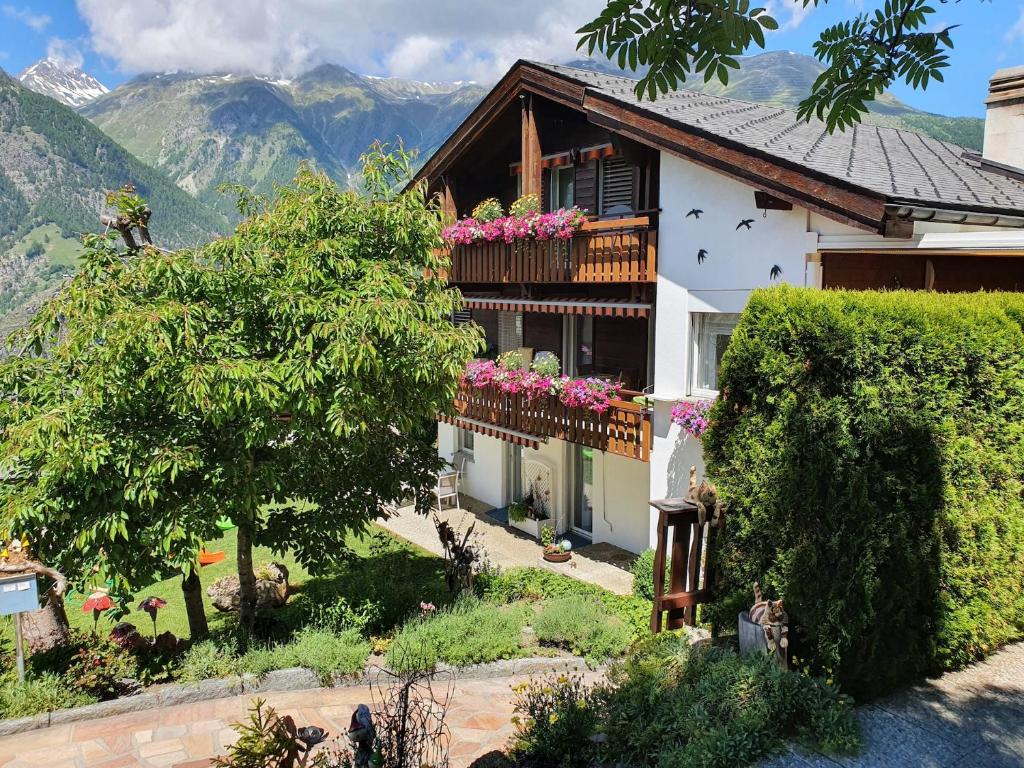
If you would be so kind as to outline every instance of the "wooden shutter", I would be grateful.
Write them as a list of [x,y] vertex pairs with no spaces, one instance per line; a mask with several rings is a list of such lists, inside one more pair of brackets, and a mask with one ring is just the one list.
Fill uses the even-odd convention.
[[574,189],[575,205],[592,214],[596,214],[598,210],[598,161],[594,159],[575,167]]
[[626,162],[621,156],[604,158],[602,165],[601,192],[601,213],[618,212],[625,208],[631,211],[636,209],[635,194],[635,167]]

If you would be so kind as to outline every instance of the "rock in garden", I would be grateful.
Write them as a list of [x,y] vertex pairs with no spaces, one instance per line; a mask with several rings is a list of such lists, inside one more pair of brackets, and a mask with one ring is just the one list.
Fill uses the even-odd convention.
[[[287,567],[278,563],[272,563],[259,569],[256,583],[257,609],[278,608],[286,603],[289,591]],[[207,593],[214,607],[223,612],[238,611],[240,603],[240,591],[238,575],[231,575],[219,579],[207,588]]]

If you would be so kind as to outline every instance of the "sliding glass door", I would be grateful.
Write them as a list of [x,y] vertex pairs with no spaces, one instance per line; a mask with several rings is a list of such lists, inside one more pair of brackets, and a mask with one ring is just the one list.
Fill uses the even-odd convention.
[[574,457],[573,480],[573,515],[572,526],[574,530],[588,537],[592,534],[593,528],[594,468],[594,449],[573,444],[572,449]]

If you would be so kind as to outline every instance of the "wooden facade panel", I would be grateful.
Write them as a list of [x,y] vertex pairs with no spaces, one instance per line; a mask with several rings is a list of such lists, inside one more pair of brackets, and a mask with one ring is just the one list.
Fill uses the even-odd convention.
[[822,255],[822,284],[824,288],[871,289],[925,289],[943,292],[968,292],[981,290],[1024,291],[1024,258],[1012,256],[993,256],[982,253],[965,255],[880,252],[871,253],[836,252]]

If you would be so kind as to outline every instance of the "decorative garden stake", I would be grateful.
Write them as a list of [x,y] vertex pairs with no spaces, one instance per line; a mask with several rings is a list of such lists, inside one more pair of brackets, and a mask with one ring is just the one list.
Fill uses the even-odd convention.
[[93,634],[97,635],[98,621],[102,612],[113,607],[113,601],[105,591],[101,590],[97,590],[91,594],[87,600],[83,603],[82,609],[84,613],[92,612],[94,621],[94,630]]
[[167,605],[166,601],[158,597],[150,596],[139,603],[137,610],[144,611],[150,616],[153,626],[153,636],[155,641],[157,634],[157,614],[159,610]]

